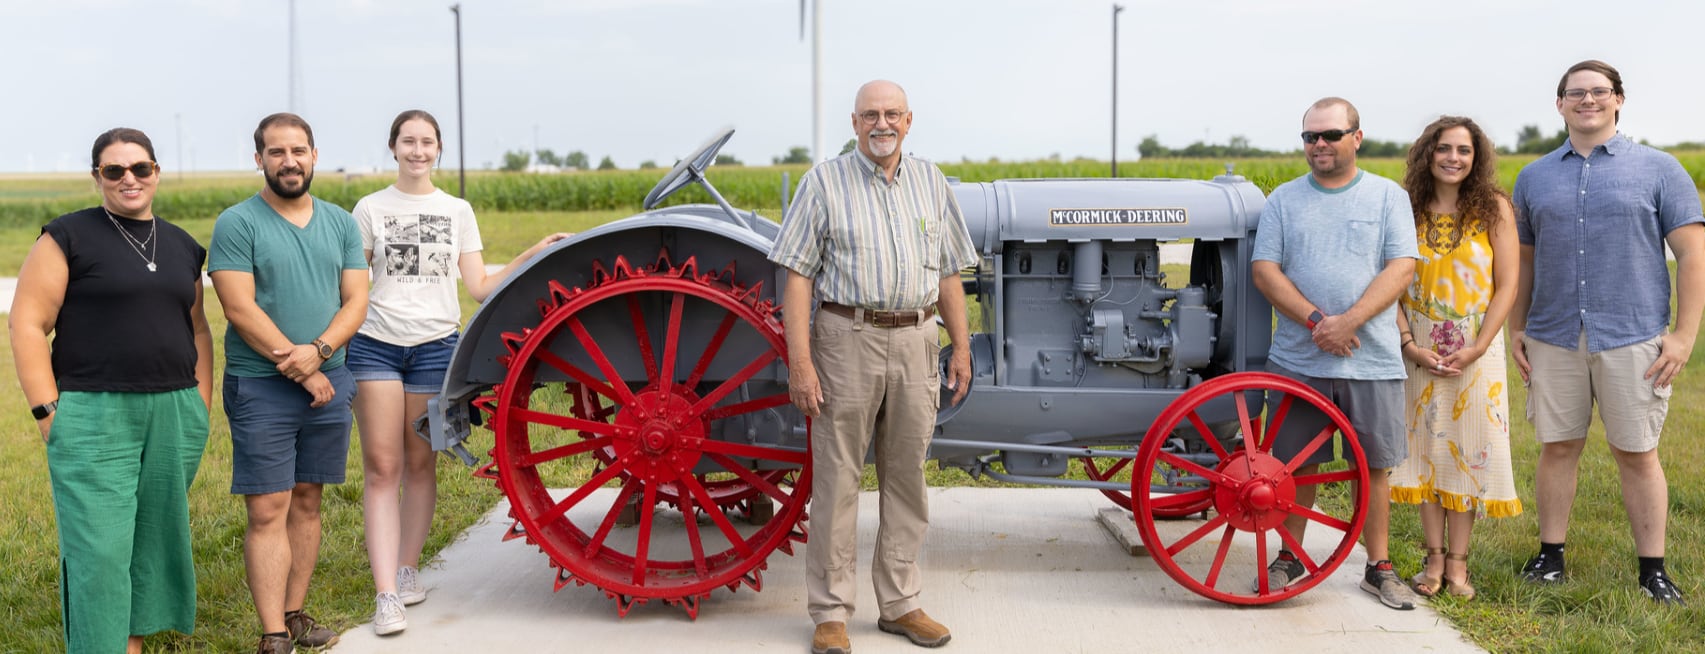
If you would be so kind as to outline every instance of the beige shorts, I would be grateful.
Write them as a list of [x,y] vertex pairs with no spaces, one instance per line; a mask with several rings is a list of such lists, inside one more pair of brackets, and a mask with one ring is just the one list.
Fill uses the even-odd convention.
[[1578,348],[1571,350],[1540,342],[1524,335],[1523,340],[1531,370],[1526,412],[1540,442],[1547,443],[1586,438],[1594,404],[1598,404],[1600,420],[1604,423],[1607,440],[1612,447],[1625,452],[1646,452],[1656,448],[1667,414],[1668,402],[1674,387],[1656,388],[1652,379],[1642,378],[1659,355],[1661,339],[1655,338],[1641,343],[1594,353],[1587,352],[1584,330]]

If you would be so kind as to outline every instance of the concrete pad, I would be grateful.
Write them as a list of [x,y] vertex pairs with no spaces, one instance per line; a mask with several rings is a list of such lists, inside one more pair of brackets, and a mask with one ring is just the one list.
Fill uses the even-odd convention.
[[[1322,585],[1277,606],[1241,608],[1206,599],[1175,583],[1148,558],[1131,557],[1100,525],[1097,515],[1109,502],[1098,493],[1077,489],[1006,489],[932,488],[932,525],[922,560],[926,585],[922,600],[930,614],[951,628],[954,635],[945,652],[1191,652],[1298,651],[1356,654],[1371,652],[1481,652],[1425,604],[1412,611],[1388,610],[1357,587],[1364,557],[1359,550]],[[808,651],[812,626],[806,613],[802,558],[772,554],[761,593],[714,591],[694,622],[681,610],[654,600],[618,620],[614,603],[594,588],[570,586],[553,594],[553,572],[546,557],[520,540],[499,542],[509,523],[507,502],[501,503],[420,574],[431,599],[408,609],[409,629],[380,639],[367,623],[348,630],[333,651],[340,654],[533,651],[688,652],[693,654]],[[859,654],[916,654],[919,650],[903,638],[880,632],[868,573],[876,526],[876,495],[864,493],[860,510],[860,606],[848,629]],[[1186,530],[1200,521],[1175,521]]]

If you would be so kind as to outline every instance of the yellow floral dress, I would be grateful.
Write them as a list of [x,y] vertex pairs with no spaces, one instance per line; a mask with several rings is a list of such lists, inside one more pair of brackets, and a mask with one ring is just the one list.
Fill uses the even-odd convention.
[[[1409,458],[1390,473],[1392,501],[1409,503],[1435,502],[1452,511],[1472,511],[1497,518],[1521,514],[1521,504],[1515,489],[1510,456],[1508,382],[1505,339],[1500,332],[1483,355],[1456,377],[1444,377],[1406,360],[1408,375],[1406,383]],[[1445,356],[1474,342],[1478,336],[1493,292],[1492,250],[1488,233],[1478,230],[1463,231],[1451,215],[1435,215],[1417,229],[1420,254],[1415,279],[1400,301],[1416,344]]]

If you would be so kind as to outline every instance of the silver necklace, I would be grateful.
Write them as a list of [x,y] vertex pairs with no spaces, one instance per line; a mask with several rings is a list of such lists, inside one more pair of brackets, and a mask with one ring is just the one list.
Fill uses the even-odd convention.
[[[144,261],[148,270],[152,272],[157,270],[156,260],[157,250],[157,242],[155,238],[158,224],[152,218],[150,222],[150,232],[148,237],[139,241],[133,236],[121,225],[103,205],[103,212],[116,229],[120,232],[125,241]],[[148,246],[149,255],[143,255],[143,246]]]

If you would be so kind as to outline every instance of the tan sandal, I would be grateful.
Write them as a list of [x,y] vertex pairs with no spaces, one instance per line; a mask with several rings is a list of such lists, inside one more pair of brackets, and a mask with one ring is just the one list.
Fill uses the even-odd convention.
[[1439,591],[1465,601],[1472,600],[1476,594],[1476,590],[1468,581],[1467,561],[1468,557],[1467,553],[1447,553],[1445,557],[1448,565],[1449,560],[1463,563],[1463,582],[1454,582],[1441,575],[1441,586]]
[[1410,578],[1410,584],[1415,593],[1424,597],[1432,597],[1441,590],[1443,585],[1441,569],[1441,576],[1426,576],[1426,564],[1435,556],[1447,556],[1447,551],[1445,547],[1430,547],[1423,545],[1422,548],[1425,553],[1422,570]]

